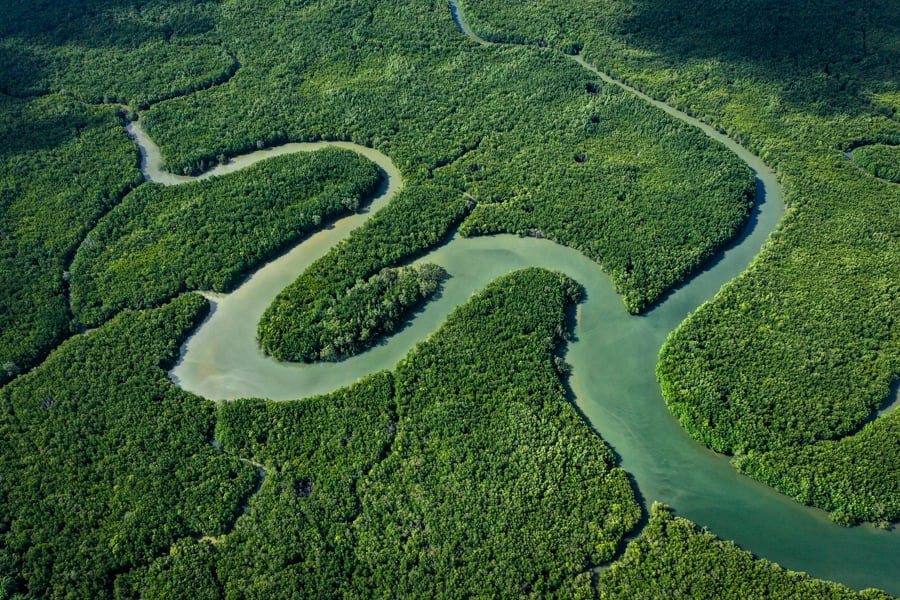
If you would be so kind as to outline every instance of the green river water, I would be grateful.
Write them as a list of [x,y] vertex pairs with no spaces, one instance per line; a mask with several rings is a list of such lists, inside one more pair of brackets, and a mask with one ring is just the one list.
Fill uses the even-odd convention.
[[[643,316],[630,316],[609,280],[596,264],[576,251],[545,240],[504,236],[453,239],[418,260],[439,264],[450,274],[438,299],[430,301],[403,330],[364,354],[336,363],[308,365],[281,363],[263,355],[255,342],[258,319],[276,295],[314,261],[385,204],[402,184],[399,172],[389,158],[376,151],[349,143],[290,144],[241,156],[201,177],[234,171],[276,154],[312,150],[327,145],[351,148],[377,163],[387,175],[387,183],[364,212],[343,218],[256,271],[231,295],[209,295],[214,311],[183,346],[181,359],[169,375],[184,389],[214,400],[254,397],[293,399],[331,391],[375,371],[392,368],[416,342],[424,339],[440,325],[452,309],[496,277],[524,267],[540,266],[565,272],[586,286],[587,298],[577,309],[576,340],[568,344],[566,358],[573,368],[569,383],[575,402],[594,429],[613,447],[646,505],[659,500],[719,536],[783,566],[859,588],[878,587],[900,596],[900,532],[880,530],[870,526],[843,528],[833,525],[824,512],[806,507],[735,471],[725,457],[715,454],[688,437],[665,406],[654,376],[658,352],[667,335],[687,316],[748,266],[784,214],[781,190],[774,174],[761,160],[710,127],[622,85],[668,113],[699,128],[734,151],[757,173],[757,205],[743,235],[708,267]],[[162,171],[159,150],[136,122],[128,128],[142,150],[144,175],[150,180],[173,185],[198,178],[171,175]],[[454,9],[456,22],[470,35]],[[598,72],[606,82],[623,85]]]

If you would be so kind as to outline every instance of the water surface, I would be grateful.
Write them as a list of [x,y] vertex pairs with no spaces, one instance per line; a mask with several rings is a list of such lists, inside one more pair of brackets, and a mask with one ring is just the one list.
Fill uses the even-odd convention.
[[[752,168],[757,178],[757,205],[742,236],[709,266],[644,316],[629,316],[607,276],[589,259],[575,251],[544,240],[506,236],[455,238],[418,260],[440,264],[450,275],[438,299],[427,304],[407,327],[379,346],[343,362],[307,365],[281,363],[263,355],[255,343],[257,322],[274,297],[309,265],[389,200],[400,186],[399,172],[386,155],[352,144],[332,144],[360,151],[378,164],[389,175],[389,183],[366,213],[345,217],[257,271],[232,294],[213,297],[214,311],[182,348],[182,359],[171,372],[172,379],[185,389],[214,400],[253,397],[292,399],[331,391],[381,369],[391,369],[418,342],[439,327],[451,310],[498,276],[526,267],[539,266],[563,271],[586,286],[587,299],[578,309],[575,341],[568,345],[566,359],[574,369],[569,383],[578,406],[593,428],[614,448],[647,504],[659,500],[672,506],[677,513],[756,554],[789,568],[856,587],[878,587],[900,595],[900,535],[866,526],[849,529],[834,526],[823,512],[806,507],[735,471],[725,459],[689,438],[664,405],[654,375],[659,347],[683,319],[747,267],[783,216],[782,192],[774,174],[754,155],[708,126],[597,72],[606,81],[620,86],[728,146]],[[132,133],[144,147],[145,171],[152,180],[172,184],[196,179],[169,175],[160,169],[159,151],[138,127]],[[291,144],[241,157],[205,176],[232,171],[277,153],[314,149],[327,144]]]

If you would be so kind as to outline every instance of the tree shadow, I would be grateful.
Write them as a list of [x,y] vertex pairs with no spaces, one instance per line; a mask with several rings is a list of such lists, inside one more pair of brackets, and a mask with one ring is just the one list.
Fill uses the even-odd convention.
[[94,48],[106,48],[110,47],[133,48],[149,41],[202,34],[214,30],[215,24],[211,13],[218,4],[197,5],[188,1],[162,2],[134,0],[79,0],[60,2],[41,0],[34,2],[21,2],[10,0],[0,0],[0,11],[6,17],[0,25],[0,38],[12,37],[57,45],[75,45]]
[[626,38],[628,45],[650,50],[680,65],[693,59],[714,59],[731,64],[730,74],[747,75],[780,85],[787,101],[821,113],[836,113],[866,102],[859,93],[865,88],[881,89],[896,85],[897,66],[900,62],[900,12],[894,0],[869,0],[865,2],[847,2],[843,0],[821,0],[816,3],[778,0],[739,0],[721,3],[704,0],[673,0],[663,3],[647,0],[636,0],[630,15],[614,24],[612,34]]
[[63,2],[15,2],[11,0],[0,0],[0,12],[5,18],[0,21],[0,92],[19,97],[48,94],[46,77],[53,71],[68,68],[63,56],[77,55],[89,51],[103,50],[103,60],[116,60],[121,54],[155,41],[165,42],[207,34],[215,29],[214,12],[218,4],[197,5],[183,0],[170,3],[134,0],[78,0]]
[[0,121],[0,139],[4,140],[0,148],[0,159],[27,152],[44,151],[60,147],[79,135],[82,131],[96,127],[102,127],[108,123],[109,116],[92,107],[87,107],[77,101],[57,98],[53,100],[37,99],[26,100],[8,97],[0,99],[0,112],[4,113]]
[[48,62],[45,58],[39,57],[37,53],[30,49],[22,47],[15,48],[6,46],[0,46],[0,93],[15,98],[25,98],[45,94],[49,91],[43,85],[48,69]]

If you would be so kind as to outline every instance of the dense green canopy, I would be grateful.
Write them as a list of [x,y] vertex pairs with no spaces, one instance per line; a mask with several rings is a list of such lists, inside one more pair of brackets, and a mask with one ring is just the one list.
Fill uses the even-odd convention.
[[[861,519],[887,526],[900,517],[900,412],[882,409],[900,373],[900,193],[897,150],[900,143],[900,15],[893,0],[739,0],[732,2],[618,0],[464,1],[463,11],[479,34],[501,44],[482,48],[457,31],[444,0],[228,0],[65,0],[0,3],[0,393],[0,599],[22,594],[50,598],[487,596],[634,597],[677,593],[696,596],[854,597],[848,589],[780,570],[656,508],[640,536],[623,551],[624,538],[639,526],[640,508],[627,475],[566,398],[557,349],[566,336],[565,312],[580,295],[576,281],[533,268],[497,280],[456,312],[397,366],[328,395],[282,403],[252,398],[218,405],[180,390],[165,373],[209,307],[191,288],[228,289],[263,261],[371,197],[382,177],[370,162],[336,149],[276,159],[226,177],[171,189],[145,183],[124,122],[138,114],[174,172],[194,174],[248,151],[289,141],[349,140],[382,150],[401,170],[405,187],[384,209],[308,269],[275,300],[259,327],[260,342],[271,355],[301,360],[337,359],[363,350],[399,327],[439,286],[439,268],[403,266],[454,235],[518,234],[552,238],[589,256],[611,276],[630,312],[647,310],[740,233],[754,201],[753,175],[734,155],[692,128],[604,82],[566,55],[572,53],[723,130],[768,161],[783,180],[790,211],[755,264],[669,337],[657,373],[670,408],[694,438],[733,457],[736,468],[849,524]],[[598,576],[593,568],[621,558]]]
[[[773,451],[775,455],[736,461],[746,472],[802,500],[838,512],[837,521],[900,519],[900,448],[895,427],[881,419],[854,436],[882,403],[900,372],[900,223],[900,187],[889,182],[900,132],[896,74],[900,66],[900,15],[893,1],[760,2],[747,0],[723,3],[679,0],[662,4],[636,0],[621,2],[527,2],[514,5],[496,0],[463,0],[465,16],[481,36],[494,40],[546,45],[564,50],[578,48],[584,58],[658,99],[663,99],[728,133],[778,169],[791,210],[754,266],[674,332],[662,352],[658,373],[668,404],[691,435],[719,452],[739,454]],[[834,446],[820,441],[847,438],[839,447],[853,458],[835,459]],[[850,161],[845,153],[856,146]]]

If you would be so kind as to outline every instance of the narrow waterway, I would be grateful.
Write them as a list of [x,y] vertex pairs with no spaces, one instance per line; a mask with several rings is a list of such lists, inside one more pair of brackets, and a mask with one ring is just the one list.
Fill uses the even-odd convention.
[[[258,319],[274,297],[302,271],[387,202],[400,186],[399,172],[387,156],[353,144],[291,144],[239,157],[203,176],[231,172],[273,155],[333,145],[354,149],[377,163],[388,176],[388,183],[366,212],[346,217],[260,269],[231,294],[213,297],[214,311],[183,347],[181,360],[170,373],[174,381],[189,391],[216,400],[252,396],[288,400],[331,391],[375,371],[392,368],[414,344],[436,330],[450,311],[495,277],[532,265],[564,271],[585,285],[588,299],[579,307],[575,341],[569,344],[566,360],[574,367],[570,383],[578,405],[594,429],[614,448],[647,505],[658,500],[671,505],[678,513],[755,553],[789,568],[859,588],[876,586],[900,595],[900,535],[866,526],[847,529],[834,526],[823,512],[800,505],[769,488],[737,473],[723,456],[716,455],[687,436],[666,408],[653,375],[659,349],[670,331],[725,284],[746,269],[784,213],[781,191],[774,174],[755,156],[706,125],[598,73],[600,77],[638,95],[674,116],[697,127],[727,146],[750,165],[757,177],[758,203],[743,235],[713,263],[644,316],[629,316],[609,280],[596,264],[577,252],[545,240],[507,236],[455,238],[419,260],[440,264],[450,275],[439,298],[427,304],[407,327],[379,346],[343,362],[308,365],[280,363],[263,355],[254,341]],[[159,151],[137,125],[130,130],[143,151],[145,175],[151,180],[173,184],[197,178],[172,176],[161,170]]]

